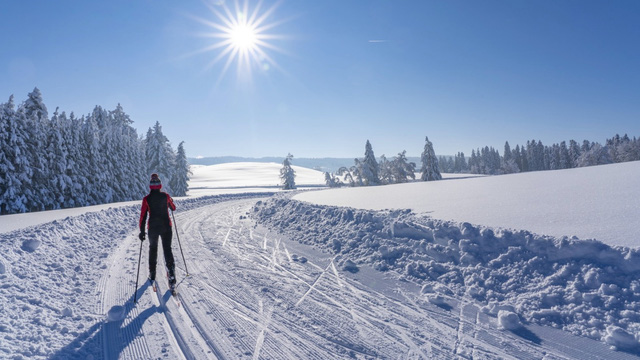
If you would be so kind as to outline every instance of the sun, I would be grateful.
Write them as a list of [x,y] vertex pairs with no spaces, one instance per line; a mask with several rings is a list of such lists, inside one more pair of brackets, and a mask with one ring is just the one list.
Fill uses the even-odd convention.
[[219,82],[235,62],[238,76],[251,79],[253,71],[260,71],[264,72],[274,68],[279,68],[269,52],[273,51],[284,52],[272,43],[285,36],[268,33],[283,21],[274,21],[272,17],[279,3],[275,4],[263,11],[263,4],[261,0],[251,9],[249,5],[249,0],[240,3],[241,0],[235,0],[230,8],[224,1],[220,4],[205,3],[213,15],[214,19],[204,19],[200,17],[193,17],[198,21],[207,26],[207,31],[199,35],[216,40],[193,54],[213,52],[215,56],[205,68],[210,69],[224,60],[224,65],[220,73]]
[[257,39],[256,35],[255,28],[247,24],[240,24],[231,28],[229,34],[229,38],[233,47],[239,51],[247,51],[254,50],[257,45]]

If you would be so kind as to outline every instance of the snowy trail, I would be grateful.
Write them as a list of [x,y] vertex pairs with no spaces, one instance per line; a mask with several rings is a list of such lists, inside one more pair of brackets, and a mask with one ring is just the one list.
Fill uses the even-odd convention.
[[[246,216],[259,198],[227,201],[175,214],[190,275],[187,278],[175,235],[174,247],[179,285],[179,302],[170,297],[165,279],[159,279],[158,294],[145,285],[138,286],[140,298],[136,307],[131,304],[139,244],[133,232],[110,257],[111,265],[105,275],[102,311],[108,313],[119,306],[125,308],[123,316],[105,324],[104,338],[105,358],[129,358],[244,359],[289,358],[321,359],[332,358],[378,358],[541,359],[588,358],[577,349],[563,347],[562,342],[537,341],[499,330],[495,319],[483,314],[471,299],[450,299],[447,306],[437,306],[426,301],[415,287],[398,284],[397,280],[385,279],[383,273],[364,269],[358,274],[346,273],[336,266],[336,256],[325,254],[259,226]],[[140,279],[146,279],[146,242],[143,247]],[[608,353],[621,359],[630,357],[626,353]],[[590,341],[590,350],[602,344]],[[595,354],[592,359],[604,358]]]
[[[176,260],[179,296],[171,298],[162,269],[164,260],[159,256],[157,293],[146,283],[147,273],[148,241],[140,244],[134,224],[139,211],[137,206],[116,208],[69,218],[36,227],[0,235],[0,243],[8,250],[0,254],[0,358],[67,359],[270,359],[345,359],[349,358],[412,359],[638,359],[628,353],[612,350],[604,343],[545,326],[529,325],[518,331],[500,330],[496,316],[481,309],[485,304],[474,298],[443,292],[441,301],[434,301],[433,292],[422,292],[420,284],[401,279],[397,271],[380,272],[360,263],[356,274],[345,270],[345,254],[333,251],[322,252],[320,245],[305,245],[312,235],[319,240],[334,230],[330,227],[312,228],[309,220],[295,222],[308,209],[295,203],[270,209],[264,207],[268,193],[181,200],[176,219],[190,275],[186,275],[176,236],[173,249]],[[254,214],[260,200],[261,214],[272,213],[274,224],[257,225]],[[277,221],[299,228],[299,232],[280,232]],[[138,257],[141,253],[139,289],[135,285]],[[347,242],[356,237],[345,233],[339,233]],[[330,212],[320,208],[326,218],[331,219]],[[275,209],[285,213],[286,217],[277,217]],[[139,303],[132,304],[135,290]]]

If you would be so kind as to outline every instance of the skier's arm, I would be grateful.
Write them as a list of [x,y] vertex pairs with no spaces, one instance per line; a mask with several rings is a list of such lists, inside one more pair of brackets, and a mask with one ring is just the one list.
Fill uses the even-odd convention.
[[169,208],[173,211],[177,210],[176,209],[176,208],[175,204],[174,204],[172,199],[168,193],[167,196],[167,201]]
[[139,223],[140,232],[142,233],[145,232],[145,226],[149,209],[149,208],[146,197],[143,200],[142,205],[140,218]]

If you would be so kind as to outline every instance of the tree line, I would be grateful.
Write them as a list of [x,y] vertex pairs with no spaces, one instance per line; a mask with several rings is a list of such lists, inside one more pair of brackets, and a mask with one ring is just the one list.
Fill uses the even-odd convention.
[[148,191],[149,175],[154,172],[160,174],[164,188],[174,196],[186,195],[189,170],[183,142],[178,146],[177,153],[172,149],[167,138],[163,135],[159,122],[147,132],[146,138],[139,137],[136,130],[131,126],[133,122],[120,105],[110,112],[97,105],[91,113],[77,117],[72,111],[69,115],[56,109],[50,117],[39,88],[35,88],[17,108],[12,95],[6,103],[0,104],[0,214],[7,214],[85,206],[139,199]]
[[[368,186],[404,183],[415,179],[416,167],[416,163],[408,161],[405,150],[399,153],[391,159],[387,159],[383,154],[378,161],[374,154],[373,147],[368,139],[365,145],[365,151],[364,158],[355,158],[353,167],[342,167],[335,173],[325,172],[325,181],[328,187],[353,186]],[[422,166],[420,172],[422,181],[430,181],[442,179],[439,167],[439,161],[433,148],[433,145],[426,136],[426,142],[421,157]]]
[[494,175],[533,171],[565,169],[640,160],[640,140],[635,137],[631,139],[628,135],[621,136],[617,134],[613,137],[606,140],[605,145],[585,140],[580,144],[574,140],[564,141],[548,146],[543,145],[540,140],[533,140],[527,141],[526,145],[517,145],[513,150],[510,146],[506,141],[502,157],[496,148],[486,146],[472,151],[469,159],[465,158],[464,153],[461,152],[452,157],[439,156],[442,172],[453,173],[469,173]]

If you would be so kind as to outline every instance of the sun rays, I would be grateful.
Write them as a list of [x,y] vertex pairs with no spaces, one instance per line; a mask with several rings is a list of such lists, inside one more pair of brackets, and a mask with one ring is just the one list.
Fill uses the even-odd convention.
[[268,33],[275,27],[283,22],[273,20],[273,14],[279,3],[275,3],[269,7],[263,10],[263,1],[259,1],[254,8],[250,8],[248,0],[234,0],[231,9],[226,3],[218,4],[207,2],[206,5],[214,16],[214,19],[206,19],[199,17],[193,17],[207,27],[207,31],[200,35],[204,37],[214,39],[213,43],[193,53],[214,53],[215,57],[208,63],[205,69],[210,69],[224,61],[218,82],[225,76],[235,62],[237,75],[241,79],[251,79],[253,71],[267,72],[273,68],[279,68],[274,59],[268,53],[272,51],[284,52],[272,43],[285,36]]

